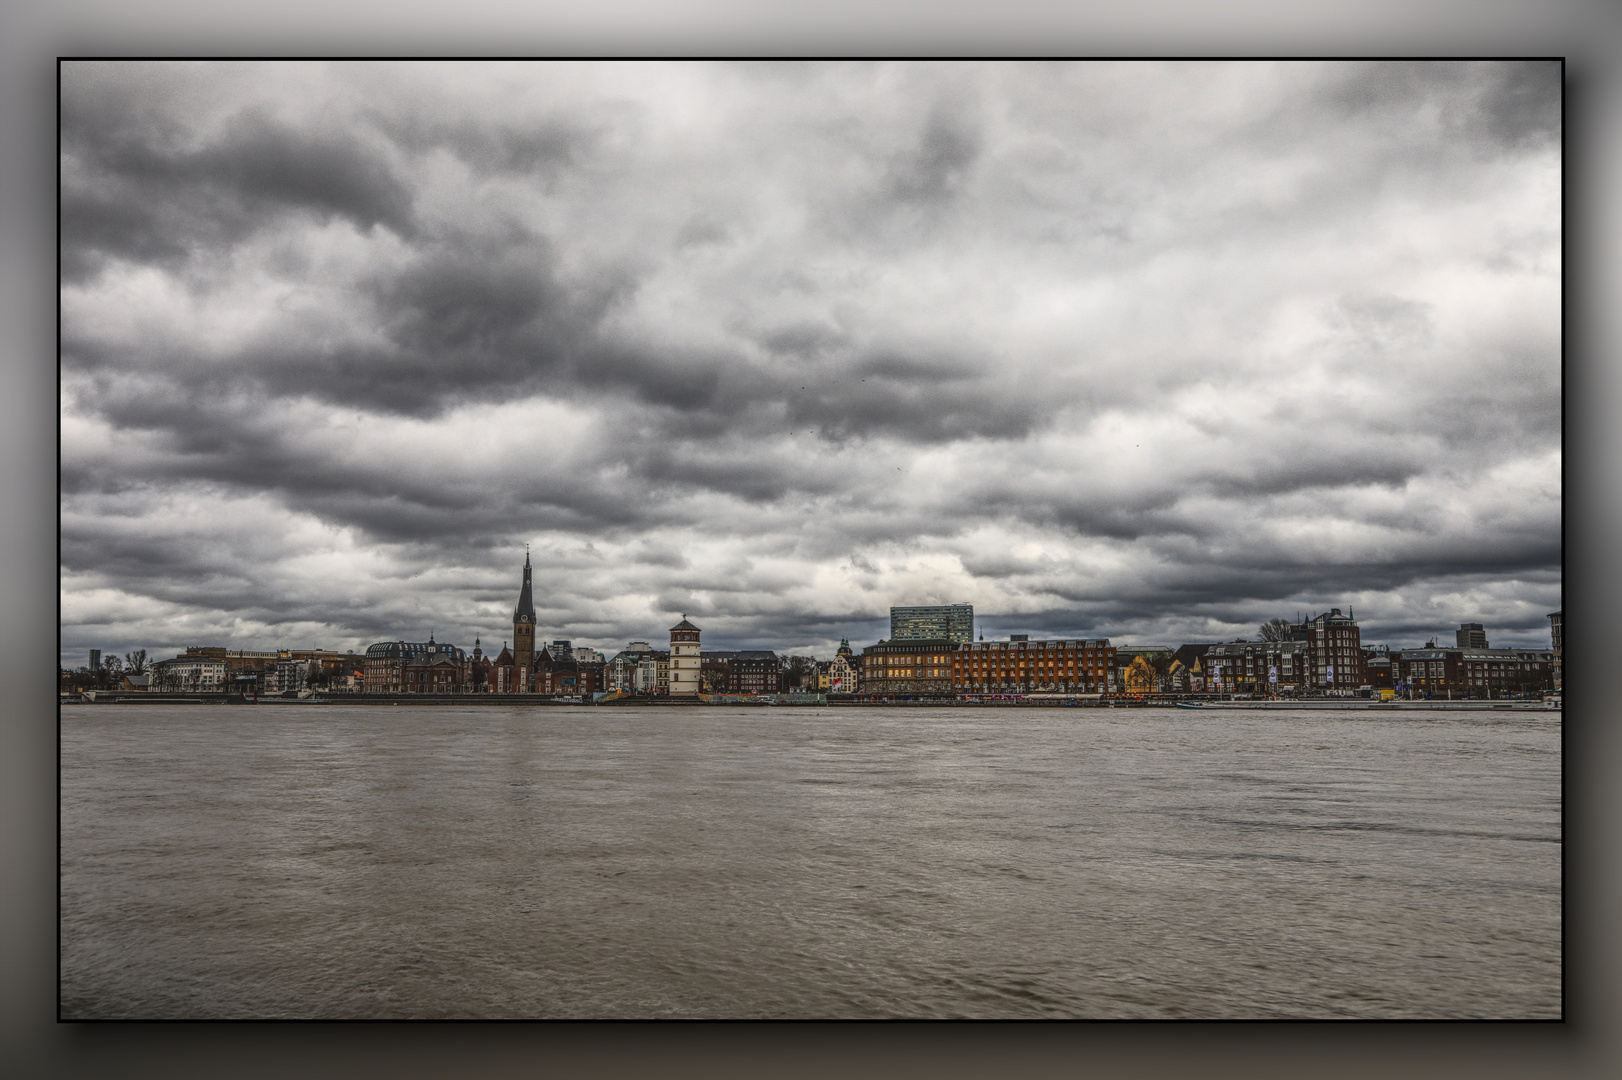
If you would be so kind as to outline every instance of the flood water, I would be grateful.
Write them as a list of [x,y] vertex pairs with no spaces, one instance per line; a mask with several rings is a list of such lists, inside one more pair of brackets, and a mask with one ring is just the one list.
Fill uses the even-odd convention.
[[1556,1018],[1562,1014],[1560,714],[905,708],[594,708],[72,705],[61,709],[60,1013],[63,1018],[322,1017],[996,1017],[1017,1018],[1414,1017]]

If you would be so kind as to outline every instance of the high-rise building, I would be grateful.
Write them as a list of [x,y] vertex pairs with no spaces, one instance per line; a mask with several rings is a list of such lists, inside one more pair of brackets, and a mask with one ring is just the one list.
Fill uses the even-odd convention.
[[513,659],[517,666],[528,668],[535,660],[535,612],[533,602],[531,568],[529,554],[527,550],[523,569],[521,591],[514,617]]
[[974,614],[972,604],[958,604],[954,605],[891,607],[890,641],[943,640],[965,645],[973,640]]
[[702,661],[700,653],[700,629],[688,621],[684,615],[681,621],[670,629],[670,645],[668,675],[669,696],[695,696],[699,693]]
[[101,667],[101,650],[92,648],[89,652],[89,667],[93,672]]
[[1483,625],[1479,623],[1467,623],[1462,625],[1456,633],[1456,643],[1459,648],[1480,649],[1485,649],[1489,648]]

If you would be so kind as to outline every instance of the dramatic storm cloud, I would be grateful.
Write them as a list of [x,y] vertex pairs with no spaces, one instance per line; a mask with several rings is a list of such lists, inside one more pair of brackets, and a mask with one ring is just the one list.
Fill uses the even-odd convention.
[[82,664],[86,648],[355,647],[398,636],[496,645],[508,636],[526,542],[534,555],[541,634],[609,648],[660,635],[685,612],[714,644],[820,651],[881,636],[890,604],[973,602],[984,629],[1175,644],[1246,636],[1267,617],[1353,607],[1368,640],[1406,646],[1479,620],[1495,645],[1544,643],[1561,597],[1561,70],[1558,64],[137,64],[69,62],[61,79],[61,642],[63,663]]

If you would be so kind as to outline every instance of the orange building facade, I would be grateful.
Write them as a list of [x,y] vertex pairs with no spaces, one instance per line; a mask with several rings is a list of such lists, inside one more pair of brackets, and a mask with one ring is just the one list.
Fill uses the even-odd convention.
[[1119,687],[1115,649],[1107,639],[1067,639],[1030,641],[1025,635],[1014,635],[1007,641],[973,642],[959,646],[952,655],[952,686],[955,693],[992,695],[1040,692],[1093,694],[1115,692]]

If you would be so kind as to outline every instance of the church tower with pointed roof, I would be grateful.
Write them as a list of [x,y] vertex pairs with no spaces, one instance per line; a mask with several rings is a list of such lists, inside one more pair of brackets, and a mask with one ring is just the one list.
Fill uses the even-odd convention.
[[521,591],[514,617],[513,661],[518,665],[528,667],[534,660],[535,625],[536,621],[532,589],[532,574],[529,553],[526,546],[526,556],[523,570]]

